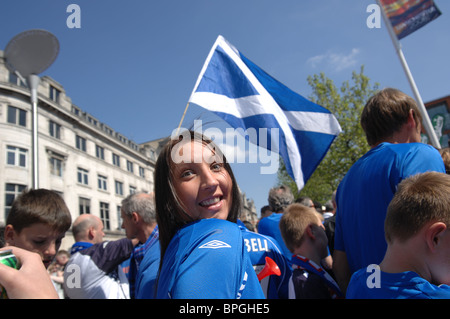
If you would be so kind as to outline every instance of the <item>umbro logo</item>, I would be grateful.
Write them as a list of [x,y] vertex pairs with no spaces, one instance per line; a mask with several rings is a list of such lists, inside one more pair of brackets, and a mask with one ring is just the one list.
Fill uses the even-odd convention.
[[211,241],[206,243],[199,247],[200,248],[216,249],[221,248],[230,248],[232,247],[228,244],[224,242],[217,240],[213,240]]

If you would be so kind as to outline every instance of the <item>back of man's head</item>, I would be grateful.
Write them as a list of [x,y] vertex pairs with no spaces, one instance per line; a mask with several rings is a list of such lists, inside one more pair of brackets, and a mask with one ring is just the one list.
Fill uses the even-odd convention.
[[274,212],[279,212],[283,211],[284,208],[293,203],[294,199],[294,197],[289,187],[285,185],[281,185],[281,186],[270,189],[268,199],[269,204],[273,211]]
[[368,144],[373,146],[384,141],[400,130],[405,123],[406,125],[411,110],[413,110],[413,114],[416,125],[421,125],[422,121],[421,114],[414,99],[399,90],[391,88],[386,88],[377,93],[369,99],[364,108],[361,115],[360,124],[365,132]]
[[[76,242],[86,242],[97,243],[103,241],[103,229],[102,231],[103,225],[101,220],[99,217],[89,214],[82,214],[75,220],[72,226],[72,230],[73,236]],[[90,229],[94,229],[96,233],[95,235],[90,234]]]
[[141,216],[143,220],[146,224],[151,224],[156,223],[156,213],[153,195],[141,192],[143,193],[136,193],[130,195],[122,201],[122,210],[126,216],[131,217],[132,212],[135,212]]

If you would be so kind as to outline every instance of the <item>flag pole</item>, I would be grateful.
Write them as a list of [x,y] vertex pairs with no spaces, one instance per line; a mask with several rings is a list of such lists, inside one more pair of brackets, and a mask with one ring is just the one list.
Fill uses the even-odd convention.
[[190,102],[188,102],[186,106],[183,114],[177,129],[176,135],[178,135],[179,131],[181,127],[182,122],[184,121],[184,118],[186,114]]
[[378,5],[382,11],[383,19],[387,28],[392,41],[408,80],[419,107],[422,114],[424,128],[430,139],[431,144],[438,149],[442,148],[441,147],[439,141],[433,128],[432,124],[425,107],[422,99],[408,65],[405,58],[399,41],[387,16],[385,11],[382,6],[380,0],[376,0]]

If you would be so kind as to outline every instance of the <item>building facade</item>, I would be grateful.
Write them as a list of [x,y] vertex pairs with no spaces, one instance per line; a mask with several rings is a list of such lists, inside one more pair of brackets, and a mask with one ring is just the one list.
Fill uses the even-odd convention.
[[[61,84],[48,77],[42,77],[38,89],[38,105],[37,112],[38,134],[38,175],[39,187],[53,190],[61,194],[71,212],[73,221],[79,214],[88,213],[99,216],[103,221],[105,229],[106,239],[124,238],[124,232],[121,228],[120,208],[122,200],[131,193],[142,191],[147,192],[153,191],[153,173],[156,160],[156,151],[150,144],[138,145],[73,104]],[[32,113],[30,99],[30,91],[15,74],[9,72],[6,67],[2,52],[0,50],[0,177],[0,226],[4,226],[14,198],[26,188],[32,188]],[[67,249],[75,242],[69,230],[60,249]]]

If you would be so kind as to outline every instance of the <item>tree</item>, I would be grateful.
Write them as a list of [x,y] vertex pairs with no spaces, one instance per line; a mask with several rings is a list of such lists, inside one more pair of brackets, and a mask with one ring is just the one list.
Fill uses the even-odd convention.
[[365,135],[359,123],[361,112],[368,98],[378,90],[379,85],[377,82],[372,86],[368,77],[364,75],[364,66],[361,66],[360,72],[352,72],[352,84],[345,80],[339,91],[332,80],[326,77],[323,72],[318,75],[308,76],[308,83],[311,87],[313,92],[309,99],[315,103],[324,107],[334,114],[341,126],[342,132],[335,140],[331,146],[327,154],[316,169],[299,194],[295,182],[291,179],[287,173],[283,162],[280,159],[280,167],[278,173],[278,183],[289,185],[295,194],[299,196],[306,196],[310,197],[314,200],[323,203],[330,199],[334,190],[336,190],[340,182],[352,165],[364,154],[369,150]]

